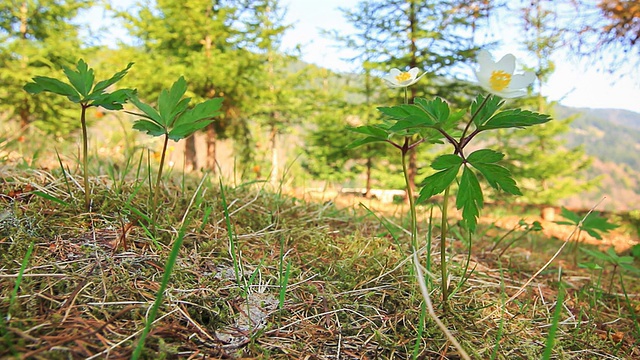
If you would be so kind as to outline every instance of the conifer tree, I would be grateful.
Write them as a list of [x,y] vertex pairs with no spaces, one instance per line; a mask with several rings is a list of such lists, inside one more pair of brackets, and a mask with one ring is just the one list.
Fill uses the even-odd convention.
[[[193,99],[199,101],[218,96],[224,96],[225,100],[220,119],[207,127],[207,155],[206,168],[216,170],[216,141],[221,138],[232,137],[242,143],[238,148],[246,158],[252,148],[248,122],[248,114],[257,90],[255,78],[261,70],[261,59],[254,51],[261,40],[257,25],[264,0],[195,0],[186,2],[175,0],[159,0],[151,3],[140,4],[134,9],[117,11],[117,15],[125,21],[131,35],[141,41],[140,45],[128,51],[136,55],[137,69],[143,68],[135,86],[152,100],[157,92],[178,76],[183,75],[189,81]],[[193,138],[187,144],[187,150],[193,149]]]
[[[455,0],[441,1],[397,0],[361,0],[354,9],[343,9],[343,15],[355,30],[353,35],[336,37],[338,41],[359,53],[356,59],[362,62],[366,60],[372,74],[382,74],[394,67],[404,70],[416,67],[427,73],[420,86],[411,86],[409,101],[416,97],[435,93],[446,98],[448,86],[444,86],[439,78],[444,75],[453,76],[453,69],[473,57],[477,49],[473,42],[473,33],[478,19],[485,16],[492,1],[469,1]],[[419,165],[416,152],[412,150],[409,154],[409,173],[410,183],[414,185]],[[396,100],[404,95],[395,90],[392,94]]]
[[[526,132],[517,131],[503,132],[499,144],[513,150],[505,152],[509,154],[509,168],[524,194],[520,199],[529,203],[553,205],[562,199],[589,189],[594,185],[594,181],[578,181],[577,177],[591,162],[580,147],[570,149],[566,147],[566,142],[561,137],[570,130],[570,125],[574,118],[565,118],[552,121],[533,127]],[[524,105],[540,113],[554,114],[553,103],[549,103],[543,95],[544,85],[555,68],[552,56],[561,48],[563,30],[556,27],[556,13],[553,9],[553,0],[533,0],[527,2],[521,10],[526,39],[524,43],[527,51],[534,56],[536,63],[532,69],[536,75],[537,95],[526,100]]]
[[32,123],[47,132],[62,136],[77,128],[73,122],[75,118],[75,112],[69,110],[65,99],[45,96],[32,96],[23,91],[22,87],[35,76],[48,76],[59,73],[62,66],[71,66],[82,56],[81,42],[78,36],[78,27],[72,21],[80,11],[92,5],[92,1],[88,0],[77,1],[73,0],[56,1],[52,0],[27,0],[23,1],[4,1],[0,3],[0,113],[6,113],[9,119],[16,120],[23,129]]
[[312,110],[309,99],[312,83],[310,75],[311,68],[299,62],[297,55],[285,53],[282,48],[282,36],[291,27],[283,23],[286,10],[280,6],[278,0],[263,0],[261,4],[256,4],[256,23],[247,24],[256,30],[256,54],[261,61],[261,72],[254,78],[257,92],[253,102],[252,115],[252,120],[257,120],[260,130],[267,130],[270,155],[270,172],[269,179],[272,185],[277,186],[280,181],[281,155],[280,157],[278,138],[291,130],[292,126],[299,124],[301,119],[309,116]]

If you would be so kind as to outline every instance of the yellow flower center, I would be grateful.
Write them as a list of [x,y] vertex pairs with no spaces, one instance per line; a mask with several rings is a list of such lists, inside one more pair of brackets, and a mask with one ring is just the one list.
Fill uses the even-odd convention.
[[493,71],[490,78],[490,82],[491,88],[497,91],[501,91],[505,89],[509,85],[511,81],[511,75],[501,70],[496,70],[498,71]]
[[403,82],[411,79],[411,75],[407,72],[403,72],[401,73],[394,78],[399,82]]

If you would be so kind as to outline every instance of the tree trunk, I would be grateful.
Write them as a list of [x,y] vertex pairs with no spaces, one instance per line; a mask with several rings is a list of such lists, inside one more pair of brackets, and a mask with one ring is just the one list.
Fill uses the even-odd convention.
[[196,144],[196,138],[195,133],[185,139],[185,162],[184,167],[186,171],[193,171],[198,169],[197,159]]
[[373,165],[371,156],[368,156],[366,162],[366,178],[365,191],[365,195],[364,193],[365,198],[370,198],[371,196],[371,190],[372,170],[372,165]]
[[214,125],[210,124],[207,128],[207,136],[206,143],[207,147],[206,168],[210,170],[214,173],[216,172],[216,163],[217,165],[216,158],[216,131]]

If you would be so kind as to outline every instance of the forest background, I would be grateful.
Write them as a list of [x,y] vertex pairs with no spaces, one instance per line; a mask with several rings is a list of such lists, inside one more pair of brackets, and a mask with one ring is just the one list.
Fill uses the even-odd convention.
[[[554,115],[555,120],[530,132],[507,131],[483,141],[508,154],[504,164],[513,172],[525,195],[516,199],[493,193],[492,200],[533,204],[588,207],[606,195],[605,209],[635,211],[640,200],[640,115],[629,110],[570,108],[544,97],[557,66],[553,60],[559,55],[626,82],[638,76],[624,72],[638,63],[637,39],[640,35],[640,6],[631,1],[404,1],[360,1],[339,10],[350,31],[324,29],[323,38],[343,50],[342,66],[304,63],[305,47],[283,46],[283,37],[295,30],[286,15],[286,2],[274,0],[163,1],[134,3],[83,1],[31,1],[6,1],[0,7],[0,149],[2,159],[55,168],[50,145],[76,147],[78,129],[74,114],[61,99],[43,94],[33,97],[22,90],[22,86],[36,75],[62,77],[61,69],[83,58],[101,74],[113,73],[132,60],[135,65],[119,86],[136,88],[144,101],[153,102],[161,91],[183,74],[189,82],[189,95],[198,101],[217,96],[224,96],[224,112],[219,120],[184,143],[172,146],[170,164],[177,169],[219,171],[232,180],[263,180],[293,188],[329,189],[334,188],[402,188],[401,169],[385,156],[386,149],[374,146],[351,152],[344,147],[355,138],[344,127],[379,121],[376,107],[400,101],[402,92],[386,88],[379,78],[393,67],[406,68],[416,66],[427,73],[426,79],[411,89],[411,97],[439,95],[461,108],[470,102],[477,89],[471,75],[476,52],[481,48],[502,49],[515,44],[517,53],[526,55],[522,67],[536,72],[537,80],[528,97],[511,104]],[[124,113],[105,113],[99,110],[90,114],[91,131],[101,136],[91,136],[92,155],[117,164],[147,148],[159,155],[156,142],[139,138],[130,127],[131,117]],[[439,153],[427,147],[409,158],[414,182],[430,174],[429,164]],[[510,40],[502,38],[495,23],[511,26]]]

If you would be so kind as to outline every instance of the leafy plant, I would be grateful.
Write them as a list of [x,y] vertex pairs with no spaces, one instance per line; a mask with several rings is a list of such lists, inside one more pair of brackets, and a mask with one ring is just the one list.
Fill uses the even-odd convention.
[[91,107],[102,107],[109,110],[121,110],[124,104],[136,91],[131,89],[121,89],[110,92],[105,91],[124,77],[134,63],[129,63],[126,68],[116,73],[108,79],[94,83],[95,79],[94,70],[88,66],[84,59],[79,59],[75,70],[64,66],[64,73],[70,83],[66,83],[54,78],[42,76],[33,77],[33,82],[28,83],[24,86],[24,90],[31,94],[37,94],[43,92],[49,92],[65,96],[72,102],[81,105],[80,123],[81,122],[83,146],[83,167],[85,202],[85,210],[90,211],[90,194],[87,171],[88,165],[88,141],[86,117],[86,110]]
[[[467,155],[465,149],[477,135],[485,131],[504,128],[522,128],[546,122],[551,119],[548,115],[517,109],[499,111],[505,103],[502,99],[493,95],[479,95],[470,107],[470,116],[465,125],[462,121],[465,111],[452,111],[447,102],[437,97],[433,100],[417,98],[414,103],[378,108],[386,117],[387,121],[381,124],[352,128],[353,131],[366,135],[366,137],[355,141],[352,147],[374,142],[387,142],[401,151],[403,161],[408,151],[425,142],[437,143],[444,139],[453,146],[452,154],[441,155],[433,161],[431,167],[437,172],[424,179],[417,202],[425,202],[434,195],[444,192],[442,233],[441,239],[446,239],[446,224],[449,190],[454,181],[458,184],[456,207],[462,211],[463,224],[472,231],[476,229],[479,213],[484,203],[483,194],[479,179],[480,175],[492,188],[519,196],[520,191],[508,170],[497,163],[504,158],[504,154],[488,149],[477,150]],[[443,285],[443,300],[446,304],[447,290]],[[445,272],[443,274],[443,284],[447,282]],[[403,142],[397,142],[396,137],[402,138]],[[443,258],[443,268],[446,269],[446,262]],[[460,125],[464,126],[464,130],[460,132]],[[413,201],[411,193],[408,200]],[[412,140],[417,136],[420,140]]]
[[569,221],[560,221],[554,222],[561,225],[576,226],[579,228],[577,235],[573,240],[573,246],[574,262],[577,262],[577,249],[581,233],[583,230],[593,237],[599,240],[602,240],[602,233],[608,233],[609,231],[619,227],[619,225],[608,222],[608,220],[600,216],[596,213],[590,213],[584,218],[576,213],[562,207],[560,215]]
[[134,122],[133,128],[153,136],[164,136],[161,158],[154,191],[152,209],[152,221],[154,228],[157,220],[157,204],[163,169],[169,139],[177,142],[190,136],[195,132],[204,128],[213,122],[213,118],[219,114],[223,98],[213,98],[200,103],[189,109],[188,108],[191,98],[183,98],[187,88],[187,81],[182,76],[168,89],[163,89],[158,98],[157,109],[140,101],[135,95],[130,98],[131,103],[137,107],[142,113],[127,112],[142,118]]
[[[581,249],[583,252],[597,260],[598,260],[613,266],[612,275],[609,287],[610,292],[613,284],[613,280],[618,269],[621,268],[633,273],[640,274],[640,269],[634,266],[634,260],[633,256],[621,256],[616,253],[614,248],[612,247],[605,252],[597,250]],[[582,267],[594,270],[603,270],[602,265],[592,262],[578,264]]]

